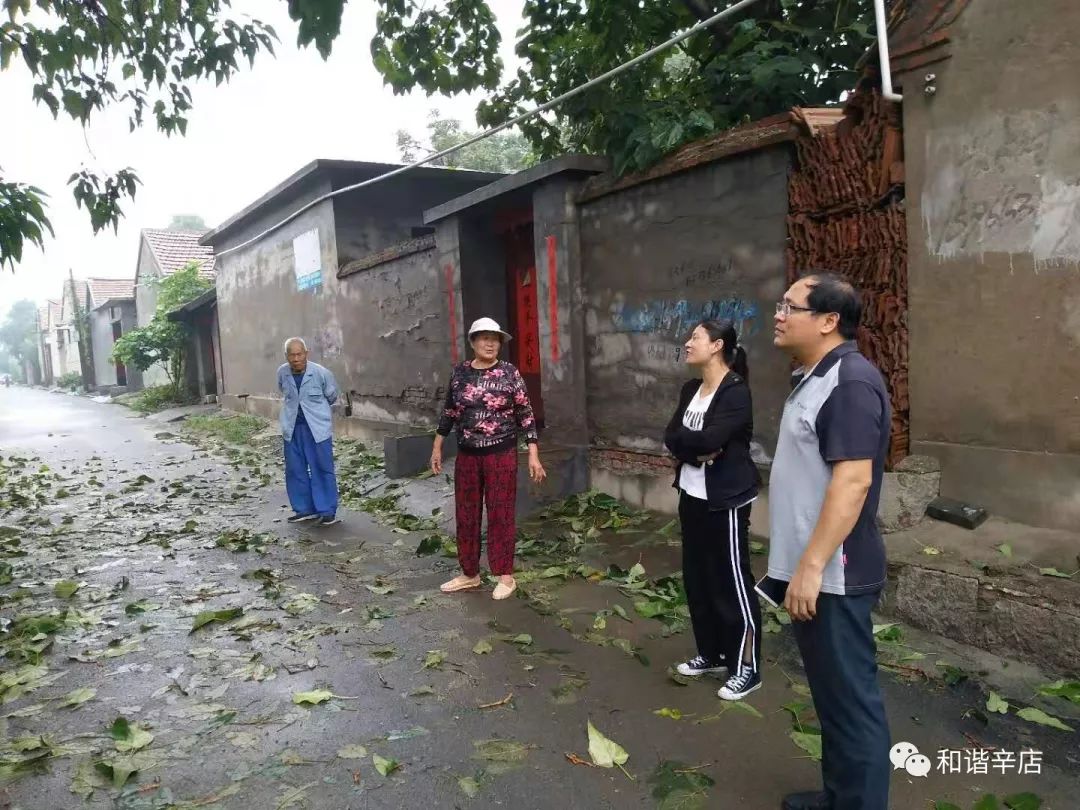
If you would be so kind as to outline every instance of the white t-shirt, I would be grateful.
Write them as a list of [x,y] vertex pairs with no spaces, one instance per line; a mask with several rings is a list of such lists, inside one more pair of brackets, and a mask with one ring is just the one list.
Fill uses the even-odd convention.
[[[689,496],[707,501],[707,495],[704,465],[694,466],[684,463],[681,468],[679,486]],[[703,399],[700,386],[697,392],[685,411],[682,422],[683,426],[689,430],[698,431],[702,430],[705,414],[710,406],[716,390]]]

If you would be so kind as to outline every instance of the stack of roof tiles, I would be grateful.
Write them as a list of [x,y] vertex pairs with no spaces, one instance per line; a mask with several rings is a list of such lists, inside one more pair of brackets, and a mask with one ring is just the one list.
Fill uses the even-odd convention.
[[902,133],[899,108],[881,97],[877,90],[863,86],[846,103],[844,120],[836,126],[796,141],[797,167],[790,179],[787,264],[791,281],[806,271],[826,269],[840,273],[862,290],[864,309],[858,340],[861,351],[882,371],[891,395],[893,412],[890,466],[907,455],[909,446],[907,295],[907,241],[903,197]]

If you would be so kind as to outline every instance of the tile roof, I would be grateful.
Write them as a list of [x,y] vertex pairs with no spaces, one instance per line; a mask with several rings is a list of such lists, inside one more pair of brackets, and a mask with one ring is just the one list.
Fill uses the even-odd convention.
[[684,144],[647,169],[619,176],[611,172],[594,176],[585,182],[578,197],[578,203],[585,203],[611,193],[665,177],[714,161],[781,143],[792,142],[805,133],[816,134],[838,124],[845,117],[842,108],[810,108],[796,107],[786,112],[716,133],[699,140]]
[[90,307],[95,308],[111,300],[125,300],[134,299],[134,279],[100,278],[90,278],[86,280],[90,291],[91,302]]
[[199,245],[199,239],[209,231],[201,230],[143,229],[141,234],[146,240],[163,275],[168,276],[183,268],[191,261],[199,261],[201,265],[199,276],[212,281],[215,276],[215,259],[212,247]]

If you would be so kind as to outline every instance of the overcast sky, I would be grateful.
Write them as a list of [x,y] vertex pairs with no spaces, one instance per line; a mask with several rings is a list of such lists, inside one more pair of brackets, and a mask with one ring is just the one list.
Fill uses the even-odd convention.
[[[236,12],[250,13],[274,26],[280,38],[276,58],[263,56],[226,86],[206,82],[195,86],[187,136],[167,138],[151,125],[130,135],[125,107],[107,111],[93,118],[87,130],[63,116],[54,121],[47,109],[31,102],[32,80],[21,64],[0,74],[0,108],[15,114],[0,125],[0,164],[7,179],[35,184],[50,194],[49,215],[56,234],[41,251],[29,245],[15,271],[0,270],[0,320],[15,300],[57,298],[70,267],[77,277],[134,277],[140,228],[167,226],[174,214],[198,214],[213,228],[314,158],[328,158],[398,162],[394,133],[402,128],[424,137],[428,111],[435,108],[473,128],[477,97],[394,96],[371,65],[369,45],[374,31],[374,4],[357,1],[346,5],[341,33],[325,63],[313,48],[301,50],[295,46],[295,28],[284,1],[234,0]],[[109,172],[131,165],[143,181],[116,234],[110,230],[93,236],[86,211],[77,209],[66,180],[84,165]],[[522,0],[490,0],[502,30],[504,64],[513,70],[513,33],[520,27]]]

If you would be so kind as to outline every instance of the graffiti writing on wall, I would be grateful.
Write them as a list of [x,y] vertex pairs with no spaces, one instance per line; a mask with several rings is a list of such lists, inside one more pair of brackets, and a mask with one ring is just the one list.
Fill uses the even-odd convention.
[[701,321],[709,319],[730,319],[742,339],[755,333],[759,311],[756,303],[734,296],[729,298],[700,301],[676,300],[656,300],[633,305],[620,301],[613,305],[611,315],[615,331],[633,333],[658,333],[677,338],[685,338],[693,327]]

